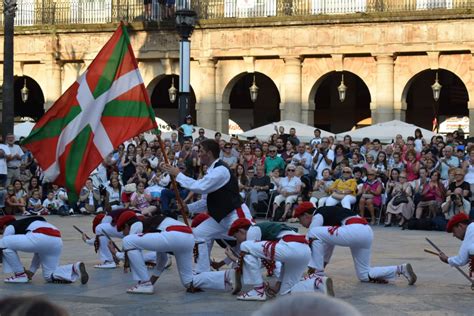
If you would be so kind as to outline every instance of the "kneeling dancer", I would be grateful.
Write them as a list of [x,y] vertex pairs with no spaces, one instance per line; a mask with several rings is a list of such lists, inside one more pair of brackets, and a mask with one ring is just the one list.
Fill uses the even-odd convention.
[[[228,233],[230,236],[234,236],[240,245],[243,283],[254,285],[253,289],[238,296],[237,300],[259,301],[263,301],[267,299],[266,289],[269,294],[277,294],[283,295],[294,292],[319,291],[333,296],[332,280],[328,278],[315,275],[311,275],[305,279],[301,280],[304,272],[311,258],[311,251],[305,236],[297,233],[296,229],[281,223],[265,222],[253,225],[251,221],[247,219],[239,219],[234,221]],[[275,288],[266,288],[261,271],[261,258],[272,262],[279,261],[282,265],[281,272],[278,278]]]
[[234,270],[211,272],[205,272],[198,275],[193,275],[193,252],[195,241],[191,228],[181,222],[169,217],[159,215],[144,219],[143,222],[138,218],[134,212],[124,212],[120,217],[117,223],[117,229],[124,233],[123,246],[125,254],[126,267],[128,260],[132,273],[133,279],[139,282],[126,292],[134,294],[154,294],[154,288],[153,283],[157,280],[152,280],[149,275],[142,252],[144,250],[155,251],[157,254],[157,276],[159,277],[165,268],[167,252],[172,252],[176,258],[176,262],[181,281],[184,287],[190,292],[194,292],[202,289],[231,290],[235,274]]
[[389,279],[393,279],[397,276],[403,275],[407,278],[409,285],[413,285],[417,279],[412,267],[409,263],[394,266],[376,267],[370,267],[371,255],[371,249],[373,238],[373,231],[365,219],[359,216],[354,212],[348,209],[337,206],[332,206],[322,207],[316,210],[313,204],[309,202],[303,202],[296,209],[294,215],[304,227],[308,228],[307,237],[311,241],[312,257],[310,267],[314,269],[317,274],[324,275],[324,267],[329,261],[335,246],[350,247],[357,276],[360,280],[365,282],[369,281],[379,283],[387,283]]
[[[0,249],[2,253],[3,263],[3,268],[5,273],[15,273],[12,277],[5,279],[4,282],[9,283],[28,283],[41,264],[44,279],[48,282],[57,283],[71,283],[80,278],[82,284],[87,283],[89,278],[83,262],[59,266],[62,244],[60,231],[56,227],[49,223],[42,217],[36,216],[23,219],[17,220],[12,216],[4,216],[0,218],[0,233],[3,237],[0,241]],[[18,251],[34,253],[30,268],[27,272],[18,255]]]

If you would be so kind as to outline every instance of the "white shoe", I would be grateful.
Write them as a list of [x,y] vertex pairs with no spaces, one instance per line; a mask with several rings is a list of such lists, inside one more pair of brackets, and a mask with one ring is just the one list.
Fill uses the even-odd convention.
[[75,272],[79,274],[81,282],[81,284],[85,284],[88,282],[89,278],[89,276],[85,268],[85,266],[83,262],[76,262],[78,263],[74,264],[74,268]]
[[241,275],[237,273],[235,269],[226,270],[228,271],[227,277],[227,281],[229,284],[231,288],[231,292],[233,295],[237,294],[241,291],[242,287],[241,280]]
[[147,282],[139,282],[138,284],[131,288],[127,290],[127,293],[134,294],[153,294],[154,292],[154,288],[151,282],[149,281],[145,281]]
[[94,268],[103,269],[115,269],[117,267],[115,262],[110,262],[106,261],[106,262],[99,264],[95,265]]
[[406,263],[399,266],[399,274],[401,274],[408,280],[408,284],[411,285],[412,285],[416,282],[417,278],[416,274],[414,272],[412,267],[410,263]]
[[5,283],[28,283],[29,281],[29,280],[26,273],[21,273],[19,274],[15,274],[15,275],[4,280]]
[[262,287],[255,288],[247,292],[242,294],[237,297],[237,300],[252,301],[265,301],[267,298],[263,285]]
[[328,277],[323,277],[315,275],[314,274],[315,282],[314,280],[315,288],[315,289],[321,292],[326,295],[333,297],[335,296],[332,279]]
[[69,215],[74,215],[74,211],[73,208],[70,208],[69,211]]
[[82,214],[87,214],[88,213],[86,209],[87,208],[82,207],[81,206],[80,211]]

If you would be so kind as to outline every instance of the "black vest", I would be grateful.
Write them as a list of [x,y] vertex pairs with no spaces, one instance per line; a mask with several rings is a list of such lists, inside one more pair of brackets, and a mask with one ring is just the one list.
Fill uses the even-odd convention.
[[352,217],[358,215],[354,211],[338,206],[326,206],[318,209],[314,215],[319,214],[323,216],[324,220],[323,226],[341,226],[343,220],[349,217]]
[[254,225],[260,228],[262,236],[261,239],[263,241],[274,241],[278,240],[278,235],[283,231],[292,231],[296,233],[298,232],[298,229],[294,227],[289,226],[283,223],[269,222],[264,222]]
[[27,233],[27,229],[30,224],[36,221],[42,221],[46,222],[46,221],[43,217],[37,216],[31,216],[33,217],[28,217],[23,219],[14,221],[10,225],[14,227],[16,235],[25,234]]
[[238,181],[234,174],[230,170],[226,164],[220,160],[215,163],[214,168],[221,166],[225,167],[230,174],[230,178],[228,182],[223,186],[217,190],[207,195],[207,202],[208,214],[218,222],[219,222],[235,209],[241,207],[242,203],[242,199],[239,193]]

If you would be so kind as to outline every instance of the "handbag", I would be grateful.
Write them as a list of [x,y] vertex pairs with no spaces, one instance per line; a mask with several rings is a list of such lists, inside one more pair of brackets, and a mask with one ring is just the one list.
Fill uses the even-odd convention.
[[322,191],[313,191],[311,195],[313,197],[318,199],[318,200],[324,197],[326,197],[329,195],[326,192]]
[[409,203],[407,195],[405,193],[401,193],[393,198],[392,205],[395,206],[399,206],[397,205],[404,203]]
[[373,199],[374,197],[374,195],[372,194],[364,193],[363,195],[362,193],[362,198],[367,199]]

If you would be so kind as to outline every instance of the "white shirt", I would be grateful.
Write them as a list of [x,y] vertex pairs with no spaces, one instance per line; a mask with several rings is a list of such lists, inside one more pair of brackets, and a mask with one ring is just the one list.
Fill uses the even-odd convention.
[[176,178],[176,181],[184,188],[188,189],[193,192],[197,194],[201,194],[202,198],[194,203],[188,204],[188,208],[190,212],[195,213],[202,212],[207,210],[207,194],[214,192],[222,187],[229,181],[231,176],[229,171],[226,167],[222,166],[215,167],[215,165],[219,159],[217,159],[209,166],[206,175],[202,178],[198,180],[185,176],[183,173],[179,173]]
[[13,146],[8,145],[8,147],[10,151],[10,155],[12,156],[19,155],[20,157],[20,158],[15,158],[7,162],[7,166],[10,167],[18,168],[20,166],[21,162],[21,157],[22,155],[23,157],[24,153],[21,148],[21,147],[15,144],[11,145]]
[[7,163],[6,156],[12,155],[8,146],[4,144],[0,144],[0,151],[1,149],[4,153],[4,157],[2,158],[0,158],[0,174],[4,174],[6,175],[8,173],[7,168]]
[[[305,151],[303,154],[297,153],[293,156],[292,161],[298,165],[299,165],[303,166],[304,170],[304,174],[308,174],[312,164],[312,155]],[[301,163],[301,160],[305,159],[304,163],[305,164]]]
[[[330,168],[331,170],[331,165],[328,165],[323,157],[323,155],[319,154],[318,158],[318,159],[314,164],[314,168],[317,172],[316,178],[319,180],[323,178],[322,173],[323,169]],[[326,156],[329,160],[333,161],[334,159],[334,151],[330,149],[327,152]],[[313,156],[313,159],[318,153],[316,150]]]
[[301,180],[297,177],[295,176],[290,179],[287,177],[281,178],[280,183],[279,181],[279,186],[281,190],[285,190],[287,192],[297,192],[298,190],[298,186],[301,186]]
[[449,257],[448,262],[450,266],[462,266],[466,265],[469,261],[469,256],[470,254],[474,255],[474,223],[470,223],[467,227],[464,239],[462,243],[457,256]]

